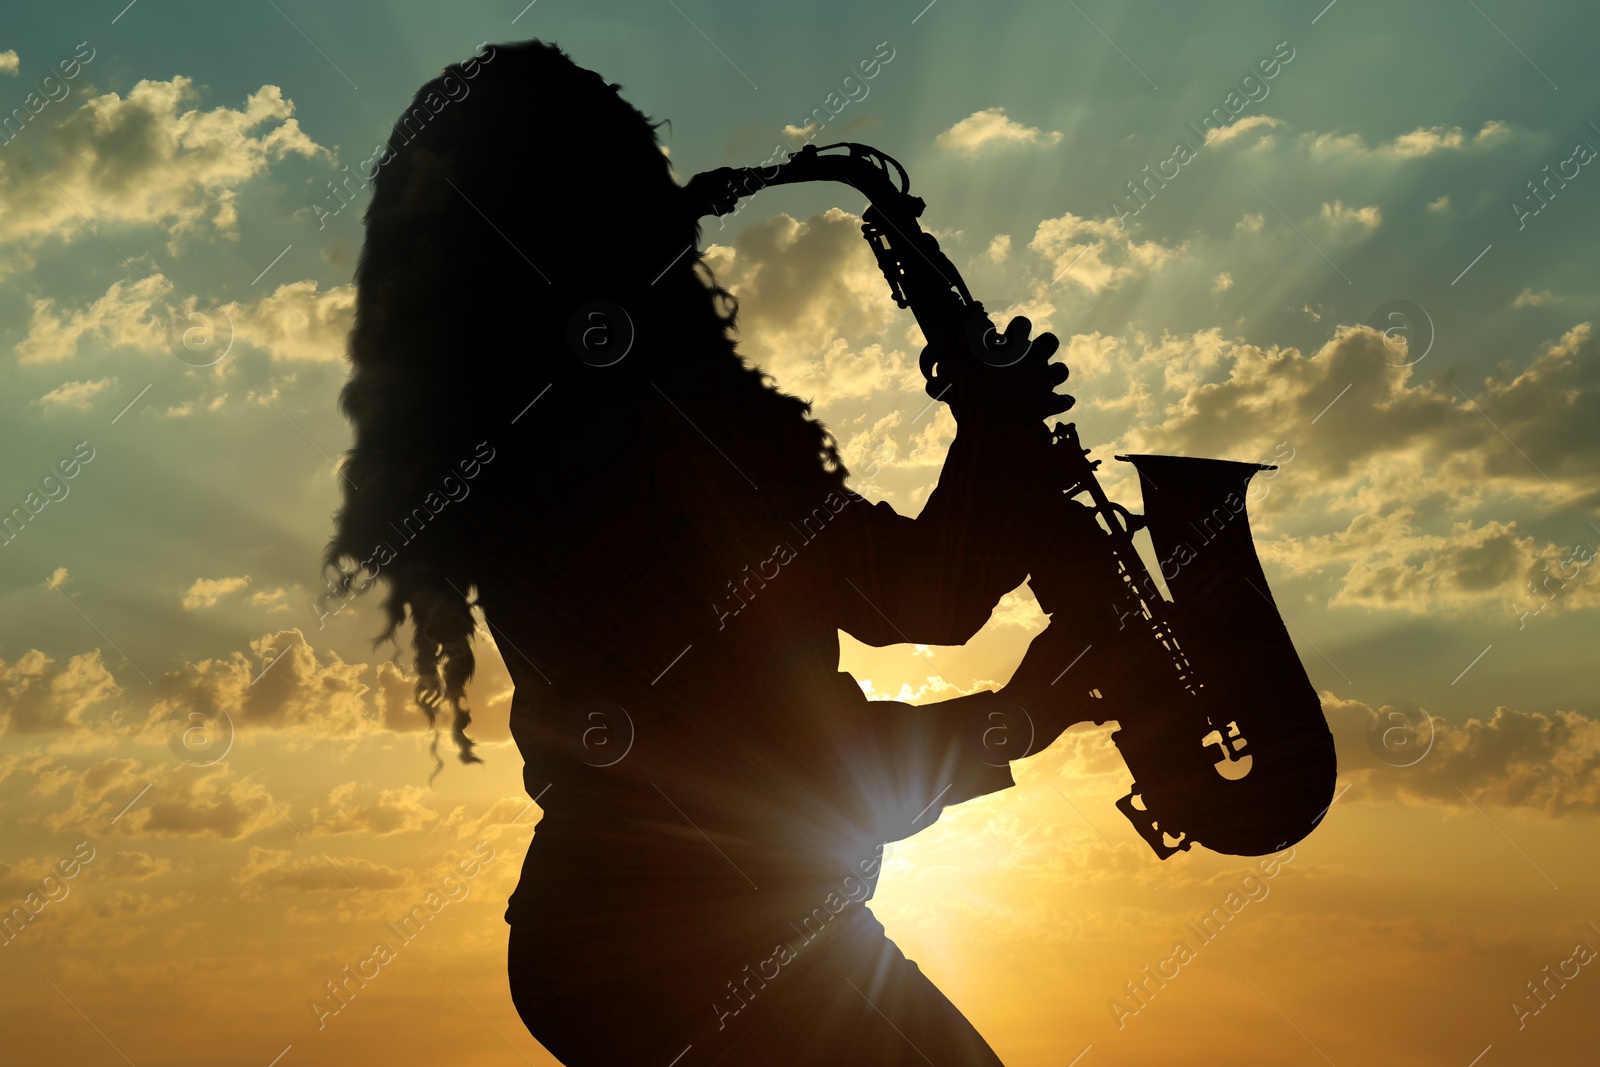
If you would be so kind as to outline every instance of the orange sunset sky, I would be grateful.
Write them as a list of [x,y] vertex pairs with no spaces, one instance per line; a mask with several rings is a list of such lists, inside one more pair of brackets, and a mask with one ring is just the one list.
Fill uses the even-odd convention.
[[[515,1014],[504,979],[505,905],[539,818],[506,727],[512,686],[492,635],[482,630],[471,702],[485,766],[433,769],[407,657],[380,645],[376,596],[325,618],[313,606],[349,428],[336,408],[366,193],[347,204],[329,184],[371,154],[417,86],[485,41],[552,39],[656,118],[678,179],[812,142],[866,141],[902,161],[929,207],[922,221],[1000,323],[1020,313],[1061,338],[1077,425],[1112,498],[1138,509],[1138,483],[1113,453],[1152,452],[1272,462],[1249,507],[1261,559],[1338,743],[1338,799],[1314,834],[1267,864],[1199,849],[1159,862],[1113,805],[1131,781],[1106,727],[1081,726],[1014,767],[1017,787],[964,804],[890,851],[872,911],[1013,1067],[1253,1064],[1424,1067],[1593,1064],[1600,1055],[1600,705],[1597,694],[1600,403],[1594,270],[1600,239],[1595,12],[1577,3],[1436,6],[1242,2],[1181,9],[1151,1],[762,5],[521,2],[175,5],[115,1],[10,11],[0,25],[1,117],[0,222],[0,510],[25,509],[0,547],[0,904],[13,917],[0,945],[0,1064],[299,1067],[321,1064],[552,1065]],[[831,426],[860,493],[914,516],[936,481],[955,421],[922,393],[917,326],[892,300],[858,229],[864,205],[852,190],[816,185],[767,190],[702,236],[709,264],[741,300],[740,347]],[[868,648],[842,635],[841,661],[871,696],[923,702],[1002,685],[1045,620],[1025,588],[1007,596],[969,646]],[[324,998],[349,966],[370,975],[336,1013]],[[842,77],[869,56],[882,60],[870,84],[848,92]],[[1203,143],[1193,127],[1220,106],[1231,121]],[[429,920],[402,935],[393,924],[420,906]]]

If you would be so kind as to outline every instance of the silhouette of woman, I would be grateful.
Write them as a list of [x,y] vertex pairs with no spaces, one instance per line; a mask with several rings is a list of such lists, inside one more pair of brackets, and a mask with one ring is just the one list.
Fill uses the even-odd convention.
[[962,644],[985,623],[997,599],[1026,578],[1041,495],[1008,475],[1027,446],[1013,427],[1066,408],[1054,337],[1040,335],[1027,361],[964,398],[940,483],[915,521],[852,494],[830,433],[737,354],[728,334],[737,310],[700,260],[698,220],[671,176],[652,123],[598,75],[577,66],[555,46],[535,41],[485,48],[422,88],[377,159],[342,406],[356,428],[344,501],[327,559],[348,585],[387,580],[388,638],[409,614],[423,710],[449,705],[462,761],[473,762],[462,690],[472,671],[473,604],[494,628],[515,684],[510,727],[525,761],[525,785],[544,809],[508,910],[510,989],[529,1031],[565,1064],[999,1064],[995,1054],[955,1007],[891,943],[865,904],[877,881],[883,845],[933,823],[942,808],[1013,784],[1007,761],[1085,717],[1047,684],[1065,659],[1050,640],[1036,640],[1004,695],[986,691],[928,706],[870,701],[838,666],[838,629],[869,643]]

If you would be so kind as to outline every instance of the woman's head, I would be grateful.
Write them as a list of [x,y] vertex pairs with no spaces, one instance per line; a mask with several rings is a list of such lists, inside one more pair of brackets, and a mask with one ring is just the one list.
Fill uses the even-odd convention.
[[[483,48],[420,89],[378,155],[357,280],[356,316],[350,342],[352,374],[340,400],[356,434],[343,471],[344,501],[326,557],[341,596],[383,579],[388,640],[409,614],[418,675],[417,698],[431,720],[448,703],[462,760],[472,762],[463,692],[473,668],[469,590],[479,580],[467,517],[482,522],[489,492],[455,504],[437,490],[487,447],[498,479],[572,460],[574,440],[599,438],[665,375],[691,374],[696,388],[726,396],[729,418],[785,427],[782,447],[834,481],[844,478],[831,439],[799,400],[772,391],[759,371],[744,365],[727,334],[736,310],[700,260],[698,219],[671,174],[653,123],[599,75],[579,67],[556,46],[530,41]],[[588,348],[596,336],[613,344],[630,332],[633,346],[614,364]],[[540,516],[518,516],[534,529]]]

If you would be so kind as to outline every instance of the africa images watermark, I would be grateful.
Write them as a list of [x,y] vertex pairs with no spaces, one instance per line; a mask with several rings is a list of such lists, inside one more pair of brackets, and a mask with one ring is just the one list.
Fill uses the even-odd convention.
[[[1540,602],[1536,609],[1520,611],[1518,631],[1524,629],[1530,616],[1537,617],[1552,603],[1568,583],[1578,578],[1582,569],[1594,560],[1597,554],[1595,548],[1581,541],[1558,565],[1562,568],[1572,568],[1569,572],[1563,573],[1559,570],[1552,573],[1548,560],[1543,565],[1544,579],[1537,587],[1532,579],[1528,579],[1525,584],[1529,593]],[[1551,589],[1552,580],[1558,584]],[[1517,605],[1513,604],[1513,611],[1517,611]]]
[[[466,99],[472,90],[466,83],[481,73],[481,66],[490,63],[495,57],[494,47],[483,42],[477,52],[461,64],[461,78],[450,72],[441,81],[444,97],[432,89],[426,94],[419,105],[408,110],[395,125],[394,134],[404,133],[406,146],[418,136],[432,118],[440,113],[451,103]],[[331,179],[327,181],[328,193],[321,202],[314,202],[310,205],[317,218],[320,230],[325,228],[327,221],[355,201],[357,193],[365,191],[382,167],[397,157],[386,142],[375,145],[373,154],[359,164],[356,172],[352,174],[349,163],[341,169],[345,176],[337,184]],[[325,204],[330,201],[337,205],[330,210]],[[351,189],[351,181],[358,183],[358,188]]]
[[[1543,980],[1527,980],[1528,996],[1515,998],[1510,1003],[1510,1008],[1518,1023],[1518,1031],[1526,1028],[1527,1020],[1538,1015],[1553,1002],[1559,991],[1566,988],[1567,983],[1580,976],[1582,968],[1596,958],[1596,950],[1589,941],[1581,941],[1574,946],[1570,956],[1554,965],[1547,965],[1542,969]],[[1590,929],[1600,932],[1592,923],[1588,923]]]
[[20,904],[14,907],[0,919],[0,947],[8,947],[52,903],[58,903],[70,895],[71,888],[69,884],[96,855],[96,849],[87,841],[81,841],[74,849],[72,857],[59,860],[51,873],[43,876],[38,889],[27,893]]
[[[1582,167],[1595,159],[1598,153],[1592,145],[1585,141],[1575,143],[1570,155],[1557,164],[1557,171],[1553,173],[1548,163],[1542,168],[1543,176],[1537,179],[1530,179],[1525,183],[1530,195],[1525,198],[1512,198],[1510,205],[1517,219],[1519,231],[1526,228],[1528,219],[1539,215],[1556,197],[1558,189],[1565,189],[1568,181],[1576,179],[1580,175]],[[1557,188],[1551,188],[1552,181],[1557,183]],[[1570,173],[1565,169],[1570,165],[1572,169]]]
[[[1236,920],[1249,903],[1265,901],[1270,892],[1268,881],[1281,872],[1282,866],[1294,859],[1294,848],[1286,852],[1262,858],[1257,864],[1260,874],[1245,874],[1236,888],[1228,892],[1220,905],[1214,907],[1195,924],[1192,920],[1184,925],[1201,948],[1215,940],[1229,923]],[[1127,1019],[1138,1014],[1147,1007],[1159,990],[1181,973],[1181,968],[1193,962],[1199,953],[1187,940],[1181,939],[1174,944],[1168,957],[1141,969],[1141,976],[1124,983],[1124,992],[1134,1007],[1114,997],[1108,999],[1108,1009],[1119,1030],[1125,1029]]]
[[756,965],[755,974],[747,963],[742,969],[743,978],[737,985],[732,979],[725,983],[730,995],[727,1005],[715,1001],[710,1005],[721,1030],[726,1028],[728,1019],[738,1015],[767,983],[778,979],[783,967],[795,960],[802,951],[827,929],[829,923],[849,905],[860,903],[870,898],[883,861],[883,845],[878,845],[873,854],[857,863],[859,874],[851,873],[842,878],[839,889],[828,892],[821,904],[800,920],[800,926],[790,925],[801,936],[797,944],[780,941],[769,956]]
[[[749,564],[742,568],[742,576],[737,585],[733,579],[726,582],[729,594],[724,603],[712,602],[711,607],[717,616],[719,631],[726,628],[727,620],[739,614],[754,600],[757,592],[779,576],[781,568],[798,557],[798,550],[786,540],[774,545],[771,555],[756,564],[754,574]],[[846,489],[827,493],[821,504],[800,520],[800,524],[788,523],[800,537],[801,547],[814,541],[832,520],[852,503],[865,503],[866,499],[854,490]],[[866,476],[869,481],[878,474],[879,466],[874,459]]]
[[39,490],[29,490],[20,503],[0,515],[0,548],[8,545],[20,535],[24,528],[51,503],[64,500],[70,494],[70,487],[67,483],[81,473],[82,467],[95,459],[96,451],[86,440],[74,446],[72,455],[62,458],[39,479]]
[[[496,451],[486,440],[476,446],[473,457],[460,460],[441,481],[438,489],[429,491],[418,505],[400,520],[400,526],[389,523],[399,537],[401,548],[417,539],[428,525],[452,502],[465,501],[472,489],[466,484],[479,475],[483,467],[495,458]],[[325,628],[327,618],[343,612],[350,596],[362,594],[376,582],[383,567],[392,563],[400,553],[387,541],[380,541],[355,569],[347,571],[340,567],[340,579],[327,581],[327,591],[311,602],[312,610],[317,613],[319,630]],[[331,598],[338,601],[337,608],[326,607]]]
[[38,92],[30,92],[24,100],[22,106],[14,109],[0,120],[0,146],[9,145],[33,119],[52,103],[63,101],[71,92],[70,82],[80,74],[83,66],[95,58],[96,50],[86,41],[79,43],[72,58],[62,60],[56,65],[61,75],[45,74],[37,83]]
[[[852,103],[865,100],[871,89],[865,83],[876,77],[898,52],[885,40],[875,45],[873,56],[858,62],[854,70],[841,80],[842,97],[838,91],[829,91],[821,105],[812,109],[797,126],[787,126],[784,132],[790,136],[805,135],[799,148],[808,144]],[[739,201],[730,212],[719,217],[718,228],[723,228],[744,209],[750,196],[776,177],[778,169],[796,150],[780,144],[775,146],[772,153],[752,170],[763,171],[752,181],[747,178],[743,190],[737,192]],[[730,179],[727,192],[736,192]],[[888,56],[883,50],[888,47]]]
[[495,849],[484,841],[473,846],[477,859],[468,858],[457,861],[460,878],[446,874],[437,888],[428,892],[421,902],[407,911],[398,921],[389,920],[384,924],[395,937],[395,943],[385,940],[376,942],[368,955],[353,965],[345,965],[338,977],[325,982],[325,997],[308,999],[307,1004],[318,1025],[318,1030],[325,1029],[327,1019],[341,1013],[367,984],[382,974],[382,969],[398,957],[398,949],[413,942],[424,928],[451,904],[464,902],[470,895],[471,883],[496,856]]

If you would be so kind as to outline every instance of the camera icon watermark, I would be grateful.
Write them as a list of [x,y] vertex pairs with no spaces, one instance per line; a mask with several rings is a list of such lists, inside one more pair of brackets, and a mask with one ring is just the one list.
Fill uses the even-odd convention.
[[190,710],[185,718],[175,716],[170,720],[172,728],[168,743],[169,750],[185,765],[196,767],[210,767],[222,761],[230,751],[235,739],[235,728],[231,716],[225,711],[214,712]]
[[1390,700],[1379,706],[1374,712],[1367,725],[1366,735],[1369,748],[1380,761],[1392,767],[1403,768],[1415,765],[1428,755],[1435,740],[1435,728],[1432,716],[1414,702],[1407,700]]
[[592,767],[603,768],[614,766],[622,761],[630,753],[636,738],[635,728],[631,717],[625,709],[615,703],[603,700],[596,700],[585,703],[573,712],[568,721],[567,736],[582,762]]
[[635,329],[631,318],[624,308],[609,300],[598,299],[588,301],[578,306],[569,317],[567,325],[567,340],[569,348],[581,361],[591,366],[603,368],[615,365],[629,354],[635,339]]
[[983,753],[982,761],[990,767],[1003,767],[1015,760],[1021,759],[1033,753],[1036,731],[1032,718],[1023,707],[1003,697],[984,702],[984,707],[975,713],[973,726]]
[[1429,354],[1435,340],[1435,329],[1431,317],[1423,307],[1409,300],[1398,299],[1388,301],[1373,311],[1366,324],[1383,335],[1384,342],[1383,361],[1390,366],[1410,366],[1418,363]]
[[180,316],[175,316],[169,328],[169,337],[172,353],[181,361],[196,369],[214,366],[229,354],[235,339],[235,328],[231,316],[226,309],[218,308],[204,312],[191,308]]

